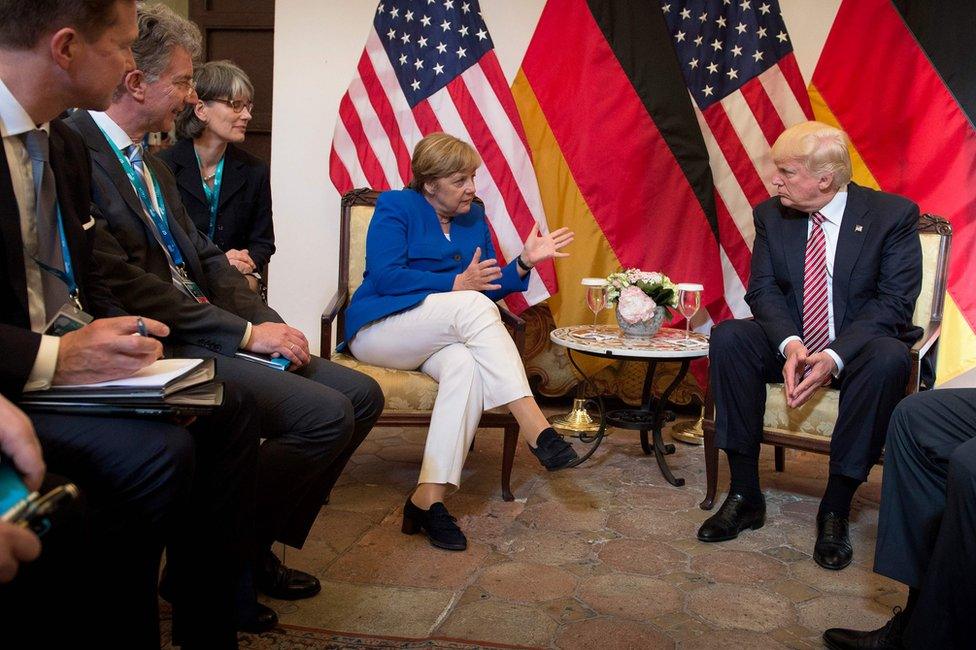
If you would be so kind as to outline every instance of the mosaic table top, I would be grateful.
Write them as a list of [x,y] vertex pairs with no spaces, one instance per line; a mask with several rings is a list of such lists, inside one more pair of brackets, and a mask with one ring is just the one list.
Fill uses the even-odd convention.
[[550,334],[550,339],[558,345],[589,354],[609,357],[663,359],[687,359],[700,357],[708,355],[708,337],[702,334],[691,332],[686,340],[684,329],[662,328],[651,338],[625,336],[615,325],[577,325],[554,329]]

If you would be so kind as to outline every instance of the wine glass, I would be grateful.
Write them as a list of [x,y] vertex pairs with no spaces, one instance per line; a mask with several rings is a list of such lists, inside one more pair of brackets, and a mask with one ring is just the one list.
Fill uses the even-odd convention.
[[594,318],[593,325],[596,326],[599,312],[606,306],[606,294],[607,280],[603,278],[583,278],[581,283],[586,289],[586,302],[588,307],[594,314]]
[[685,339],[690,338],[690,321],[700,308],[701,296],[703,289],[703,285],[694,283],[681,283],[676,286],[678,293],[678,311],[686,318]]

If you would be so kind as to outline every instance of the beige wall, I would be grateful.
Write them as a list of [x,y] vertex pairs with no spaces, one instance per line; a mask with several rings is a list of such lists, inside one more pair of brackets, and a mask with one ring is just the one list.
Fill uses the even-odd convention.
[[156,0],[161,4],[166,5],[172,9],[180,15],[185,17],[188,16],[188,4],[189,0]]

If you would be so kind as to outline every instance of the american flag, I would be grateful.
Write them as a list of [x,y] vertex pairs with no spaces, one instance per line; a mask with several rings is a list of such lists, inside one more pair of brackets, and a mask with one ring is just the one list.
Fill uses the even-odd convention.
[[806,88],[794,57],[792,46],[777,0],[662,0],[661,5],[708,151],[714,183],[726,301],[736,317],[749,317],[750,311],[744,301],[754,235],[752,207],[774,193],[768,183],[774,168],[770,153],[773,142],[788,126],[813,118]]
[[[410,160],[413,147],[424,135],[442,130],[473,144],[485,162],[476,175],[476,192],[484,202],[499,263],[503,265],[521,251],[523,242],[536,222],[544,233],[548,228],[524,132],[510,89],[493,50],[493,44],[476,0],[402,0],[379,3],[356,75],[341,102],[330,158],[330,176],[339,193],[366,186],[379,190],[403,188],[411,179]],[[516,312],[545,299],[556,290],[555,270],[549,262],[538,266],[530,279],[528,292],[512,295],[505,301]]]

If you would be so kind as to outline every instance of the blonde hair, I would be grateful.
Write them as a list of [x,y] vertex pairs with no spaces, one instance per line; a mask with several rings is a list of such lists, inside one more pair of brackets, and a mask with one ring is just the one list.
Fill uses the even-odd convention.
[[787,129],[777,138],[772,148],[772,159],[777,162],[793,159],[800,161],[811,173],[818,175],[829,173],[833,174],[832,190],[837,190],[851,181],[852,165],[848,147],[849,139],[844,131],[824,123],[813,121],[807,121],[795,125]]
[[413,178],[409,184],[412,189],[423,192],[424,184],[461,172],[474,172],[482,163],[481,158],[471,145],[447,133],[437,132],[428,135],[418,142],[414,150],[411,162]]

